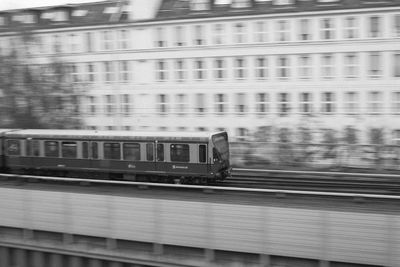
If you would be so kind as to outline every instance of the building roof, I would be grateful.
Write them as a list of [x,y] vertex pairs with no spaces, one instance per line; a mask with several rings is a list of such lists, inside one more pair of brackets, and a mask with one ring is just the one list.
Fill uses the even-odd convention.
[[0,11],[0,32],[9,31],[14,31],[20,29],[61,28],[59,27],[84,26],[118,23],[128,21],[129,1],[123,0],[119,1],[105,1],[90,3],[72,4],[44,7]]
[[326,11],[333,10],[392,7],[400,7],[400,0],[207,0],[140,0],[140,4],[135,7],[139,8],[136,12],[142,13],[151,9],[151,12],[146,12],[153,15],[141,17],[136,14],[132,16],[133,11],[130,8],[133,2],[129,0],[109,0],[96,2],[21,9],[0,11],[0,32],[13,32],[17,30],[30,30],[67,27],[117,24],[123,22],[128,22],[132,17],[136,17],[143,21],[152,21],[220,17],[271,14]]
[[394,6],[400,7],[400,1],[396,0],[247,0],[209,0],[208,2],[191,0],[163,0],[160,8],[156,16],[156,20],[186,19],[215,17],[228,16],[256,15],[269,14],[308,12],[336,10],[350,9],[391,7]]

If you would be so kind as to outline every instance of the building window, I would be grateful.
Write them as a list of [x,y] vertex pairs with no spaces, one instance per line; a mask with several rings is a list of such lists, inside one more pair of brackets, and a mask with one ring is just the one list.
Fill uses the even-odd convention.
[[105,112],[106,116],[112,116],[115,112],[115,96],[113,95],[106,95],[104,96],[105,100]]
[[310,79],[312,75],[312,65],[311,56],[309,55],[301,55],[299,58],[299,78],[302,79]]
[[129,116],[131,112],[131,96],[128,94],[122,94],[121,96],[120,94],[121,109],[121,113],[125,116]]
[[393,139],[394,145],[400,146],[400,130],[394,130],[393,133]]
[[300,93],[299,99],[300,101],[300,105],[299,109],[301,114],[311,114],[312,110],[312,97],[311,93],[306,92],[304,93]]
[[92,52],[94,50],[93,47],[94,42],[93,41],[93,32],[87,32],[86,35],[86,46],[87,52]]
[[236,105],[235,109],[237,114],[240,115],[244,115],[247,111],[247,106],[246,101],[247,103],[246,96],[244,93],[237,93],[236,96]]
[[227,95],[223,94],[216,94],[215,97],[215,110],[217,114],[222,115],[227,112]]
[[344,74],[346,78],[354,78],[358,76],[358,57],[356,53],[347,53],[345,54],[344,63]]
[[331,92],[323,92],[322,95],[321,103],[322,105],[321,109],[322,113],[329,114],[331,114],[335,112],[335,94]]
[[398,53],[397,51],[395,55],[394,53],[393,61],[394,59],[393,70],[393,76],[396,77],[400,77],[400,50]]
[[196,100],[195,107],[195,112],[199,115],[204,115],[204,114],[206,111],[205,104],[206,106],[205,95],[203,94],[196,94],[195,96]]
[[186,77],[186,65],[184,60],[177,60],[175,61],[176,73],[176,81],[181,82],[185,81]]
[[289,41],[289,24],[287,20],[281,20],[277,21],[277,41],[280,42],[284,42]]
[[233,39],[234,43],[245,43],[247,38],[246,39],[247,30],[246,32],[246,27],[244,23],[235,23],[234,26],[234,30]]
[[200,11],[209,10],[210,8],[210,0],[190,0],[190,9],[193,11]]
[[300,29],[299,40],[305,41],[306,40],[311,40],[310,25],[310,20],[308,19],[301,19],[300,22],[300,26],[299,24]]
[[395,114],[400,114],[400,92],[393,92],[392,95],[391,100],[392,98],[392,112]]
[[168,99],[167,95],[163,94],[159,94],[158,96],[157,94],[157,108],[159,115],[167,115],[168,111]]
[[122,82],[128,82],[130,77],[129,73],[129,61],[125,61],[127,60],[123,61],[119,61],[119,81]]
[[187,96],[184,94],[180,94],[176,95],[177,110],[177,114],[180,116],[184,116],[186,114],[187,110]]
[[104,50],[108,51],[113,49],[113,40],[112,31],[107,30],[102,32],[103,40],[103,50]]
[[222,80],[226,79],[226,66],[225,59],[219,58],[214,60],[214,78],[219,81]]
[[124,50],[129,48],[129,39],[130,41],[129,35],[129,31],[125,29],[118,31],[118,49],[120,49]]
[[183,26],[177,26],[174,28],[175,32],[175,45],[178,46],[184,46],[185,44],[184,37],[185,35]]
[[59,11],[54,11],[52,15],[53,15],[52,18],[53,21],[57,21],[58,22],[63,21],[67,21],[68,19],[68,12],[63,10],[57,10]]
[[344,35],[345,39],[350,39],[357,38],[358,36],[358,19],[355,17],[346,17],[344,21]]
[[161,27],[159,27],[155,29],[155,46],[158,47],[166,47],[167,45],[165,33],[165,29]]
[[382,74],[381,57],[381,53],[379,52],[370,52],[369,55],[369,69],[368,71],[369,77],[373,78],[377,78],[381,76]]
[[255,65],[255,75],[258,80],[265,80],[268,76],[268,62],[266,57],[261,57],[263,56],[255,58],[256,67]]
[[344,96],[344,108],[346,113],[349,114],[353,115],[357,113],[358,111],[358,99],[359,97],[357,92],[346,92]]
[[70,42],[70,52],[73,53],[77,52],[79,51],[79,47],[80,43],[79,36],[76,34],[70,34],[69,38]]
[[256,114],[259,116],[265,116],[269,110],[269,95],[266,93],[257,93],[256,96]]
[[[60,53],[62,52],[62,48],[61,37],[58,35],[54,35],[53,37],[54,41],[53,46],[54,44],[53,50],[54,48],[54,53]],[[16,43],[15,45],[15,39],[11,38],[10,41],[10,47],[15,47]]]
[[114,80],[114,75],[113,62],[108,61],[103,63],[104,65],[105,81],[107,83],[113,82]]
[[245,79],[246,74],[245,73],[245,59],[243,58],[235,58],[234,61],[234,71],[235,77],[238,81],[239,80]]
[[268,30],[267,26],[268,26],[266,21],[256,21],[254,25],[255,29],[255,33],[254,40],[256,42],[262,43],[260,42],[267,42],[268,40]]
[[93,63],[87,63],[87,81],[91,82],[92,83],[96,81],[96,75],[95,64]]
[[286,116],[288,115],[290,111],[289,94],[287,93],[279,93],[278,96],[278,115],[281,116]]
[[194,69],[195,75],[194,75],[196,80],[202,80],[206,79],[206,70],[205,61],[202,59],[196,59],[194,62]]
[[286,79],[289,78],[290,73],[289,68],[289,58],[286,56],[280,56],[276,59],[278,59],[277,70],[278,78],[282,79]]
[[374,114],[376,114],[381,113],[382,109],[383,99],[383,95],[381,92],[375,91],[373,91],[368,93],[368,109],[369,113]]
[[79,70],[79,65],[76,63],[71,63],[71,69],[72,81],[73,83],[77,83],[80,82],[80,76],[81,72]]
[[167,72],[167,63],[165,62],[166,61],[160,60],[156,62],[156,80],[160,82],[162,81],[166,81],[168,77]]
[[375,38],[376,37],[380,37],[381,35],[381,18],[377,16],[372,16],[370,17],[369,18],[369,37]]
[[194,45],[205,45],[206,43],[205,37],[204,26],[202,25],[195,25],[194,28]]
[[248,139],[249,132],[247,128],[237,128],[236,131],[236,137],[237,141],[244,141]]
[[393,27],[394,37],[400,37],[400,14],[395,14],[393,17]]
[[322,77],[326,79],[329,79],[334,77],[334,59],[332,54],[323,54],[322,57],[321,68],[322,66]]
[[217,45],[224,44],[225,42],[226,35],[225,26],[224,24],[214,24],[213,27],[213,43]]
[[321,20],[321,39],[326,40],[334,39],[335,38],[334,33],[334,23],[332,18],[326,18]]
[[97,111],[97,97],[95,96],[88,96],[88,103],[89,101],[88,108],[88,115],[91,116],[95,116]]

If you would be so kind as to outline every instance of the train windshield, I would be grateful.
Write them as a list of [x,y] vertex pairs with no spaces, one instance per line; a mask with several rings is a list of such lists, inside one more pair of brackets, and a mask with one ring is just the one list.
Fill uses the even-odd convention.
[[212,136],[212,141],[218,153],[219,157],[223,160],[229,160],[229,150],[228,137],[226,132]]

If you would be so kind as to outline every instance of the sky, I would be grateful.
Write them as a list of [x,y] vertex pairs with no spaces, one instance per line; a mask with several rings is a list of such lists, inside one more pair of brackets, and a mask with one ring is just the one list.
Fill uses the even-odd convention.
[[0,0],[0,10],[19,9],[21,8],[36,7],[51,6],[63,4],[71,4],[75,3],[92,2],[97,2],[102,0]]

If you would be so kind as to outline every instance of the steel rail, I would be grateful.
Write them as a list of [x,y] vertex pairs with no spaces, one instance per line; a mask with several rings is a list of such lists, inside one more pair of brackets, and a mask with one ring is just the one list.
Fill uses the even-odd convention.
[[274,172],[272,173],[293,174],[309,174],[320,175],[345,176],[351,176],[355,177],[359,176],[368,177],[372,177],[393,178],[399,178],[400,180],[400,171],[399,169],[399,174],[386,174],[370,173],[366,173],[344,172],[338,172],[316,171],[312,171],[290,170],[286,170],[264,169],[251,169],[233,168],[232,171],[235,172],[246,172],[265,173],[269,173]]
[[334,192],[322,191],[293,190],[277,189],[244,188],[238,187],[211,186],[197,185],[169,184],[158,183],[142,182],[119,181],[76,178],[53,177],[47,176],[36,176],[12,174],[0,174],[0,177],[30,180],[40,180],[77,183],[77,182],[103,184],[132,186],[165,188],[184,189],[189,189],[202,190],[207,192],[218,191],[236,192],[259,193],[268,193],[280,195],[290,194],[297,195],[327,196],[334,197],[347,197],[360,199],[364,198],[383,199],[400,200],[400,196],[379,194],[355,193]]

